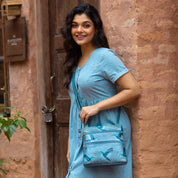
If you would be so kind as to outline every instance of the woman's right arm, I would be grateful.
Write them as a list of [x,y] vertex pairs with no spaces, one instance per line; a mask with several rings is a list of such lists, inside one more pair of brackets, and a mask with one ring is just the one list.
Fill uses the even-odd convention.
[[70,158],[70,151],[69,138],[68,140],[68,144],[67,155],[67,160],[69,164]]

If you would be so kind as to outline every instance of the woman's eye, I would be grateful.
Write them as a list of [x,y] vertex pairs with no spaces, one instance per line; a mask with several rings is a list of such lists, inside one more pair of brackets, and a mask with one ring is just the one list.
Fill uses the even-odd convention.
[[77,24],[72,24],[72,28],[76,28],[77,26]]
[[85,23],[84,28],[89,28],[90,26],[90,24],[86,24]]

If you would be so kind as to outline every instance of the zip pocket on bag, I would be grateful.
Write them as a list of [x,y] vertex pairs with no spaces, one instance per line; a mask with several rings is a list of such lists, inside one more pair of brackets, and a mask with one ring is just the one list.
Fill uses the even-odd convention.
[[91,134],[89,133],[85,134],[85,132],[82,137],[82,138],[85,143],[92,142],[90,143],[103,141],[105,142],[110,141],[123,142],[123,132],[115,132],[109,131],[111,132],[96,132]]
[[[112,140],[108,141],[110,140],[106,141],[102,140],[104,141],[98,141],[96,142],[95,140],[95,144],[108,143],[118,143],[120,141],[114,140]],[[93,144],[93,142],[87,142],[84,144],[88,145],[89,144]]]

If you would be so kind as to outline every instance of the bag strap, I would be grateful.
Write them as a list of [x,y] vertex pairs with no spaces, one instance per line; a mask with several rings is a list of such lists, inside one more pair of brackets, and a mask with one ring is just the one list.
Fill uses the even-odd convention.
[[[75,99],[78,107],[81,111],[82,107],[79,97],[75,82],[75,76],[76,72],[74,72],[72,78],[72,82],[73,90],[75,95]],[[118,108],[118,115],[116,125],[119,125],[120,117],[120,110],[121,110],[119,106]],[[88,124],[85,125],[88,126]]]
[[82,107],[81,103],[79,99],[78,93],[75,82],[75,73],[77,72],[74,72],[72,78],[72,82],[73,90],[74,92],[77,105],[80,110],[82,109]]

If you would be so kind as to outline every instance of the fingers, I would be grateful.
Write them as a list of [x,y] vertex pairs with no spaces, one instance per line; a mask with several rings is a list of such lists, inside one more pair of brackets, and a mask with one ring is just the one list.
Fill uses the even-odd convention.
[[79,118],[80,116],[81,121],[83,124],[87,124],[88,120],[90,116],[87,112],[86,114],[86,111],[83,109],[82,108]]
[[80,113],[80,116],[79,116],[81,120],[82,123],[87,124],[89,117],[96,115],[99,111],[98,107],[95,106],[97,105],[93,105],[89,106],[83,107]]
[[82,123],[85,124],[87,124],[88,118],[89,120],[89,115],[85,114],[80,114],[80,118]]

